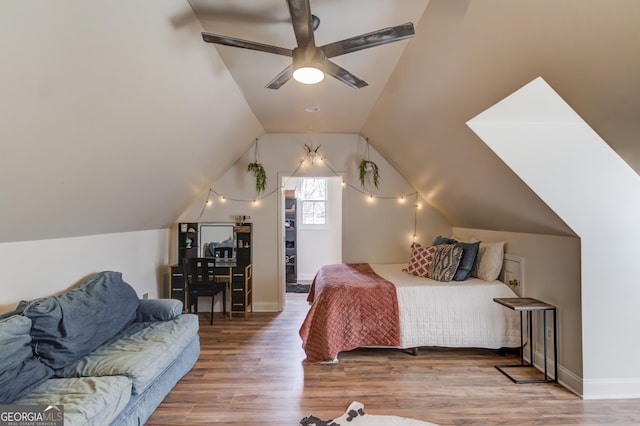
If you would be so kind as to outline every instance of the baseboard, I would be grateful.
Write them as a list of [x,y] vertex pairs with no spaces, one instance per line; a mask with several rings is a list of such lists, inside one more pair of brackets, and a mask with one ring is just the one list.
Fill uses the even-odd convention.
[[[586,400],[607,399],[640,399],[640,379],[636,378],[586,380],[569,370],[558,364],[558,383],[581,398]],[[544,371],[544,358],[542,352],[534,351],[534,365],[539,371]],[[547,367],[550,376],[555,377],[555,373],[553,370],[553,358],[548,358]]]
[[636,378],[624,379],[606,379],[584,380],[584,384],[583,399],[587,400],[604,399],[636,399],[640,398],[640,379]]
[[[549,376],[557,379],[558,383],[573,393],[582,398],[583,398],[583,394],[584,382],[582,378],[570,370],[566,368],[559,363],[558,368],[557,377],[554,368],[554,362],[553,358],[549,357],[547,359],[547,371]],[[542,352],[534,351],[534,362],[533,364],[539,371],[544,372],[544,353]],[[525,349],[525,359],[529,361],[528,357],[529,351]]]

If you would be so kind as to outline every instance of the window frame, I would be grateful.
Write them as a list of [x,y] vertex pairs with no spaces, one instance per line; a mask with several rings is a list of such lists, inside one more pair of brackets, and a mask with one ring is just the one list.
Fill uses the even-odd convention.
[[[329,206],[329,191],[328,182],[326,177],[304,177],[302,185],[304,189],[305,181],[308,180],[320,180],[324,181],[324,199],[304,199],[304,190],[301,191],[300,204],[300,212],[301,216],[300,221],[300,226],[306,228],[312,228],[316,229],[327,228],[329,225],[329,219],[327,214]],[[304,212],[305,203],[320,203],[324,204],[324,223],[305,223],[305,219]]]

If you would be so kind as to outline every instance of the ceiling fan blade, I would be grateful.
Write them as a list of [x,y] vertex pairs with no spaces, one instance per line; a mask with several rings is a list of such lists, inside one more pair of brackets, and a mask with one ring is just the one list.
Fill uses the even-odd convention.
[[343,68],[331,61],[327,60],[325,62],[324,72],[328,74],[348,85],[354,88],[362,88],[368,85],[367,81],[362,80]]
[[223,36],[205,32],[202,32],[202,37],[205,42],[219,44],[229,46],[242,48],[276,54],[291,57],[293,50],[280,47],[236,38],[227,36]]
[[411,22],[400,25],[386,28],[346,39],[319,47],[324,51],[327,58],[329,58],[389,43],[412,37],[415,33],[413,25]]
[[268,83],[265,87],[271,89],[278,89],[288,81],[292,78],[293,69],[291,65],[290,65],[277,75],[272,81]]
[[288,5],[294,31],[298,47],[304,50],[310,47],[315,47],[315,43],[313,31],[312,18],[310,7],[309,0],[287,0]]

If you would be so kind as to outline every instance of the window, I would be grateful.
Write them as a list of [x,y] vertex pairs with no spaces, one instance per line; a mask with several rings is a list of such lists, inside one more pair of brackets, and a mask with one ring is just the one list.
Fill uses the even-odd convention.
[[305,225],[322,225],[326,224],[326,212],[327,190],[326,178],[304,178],[302,185],[302,223]]

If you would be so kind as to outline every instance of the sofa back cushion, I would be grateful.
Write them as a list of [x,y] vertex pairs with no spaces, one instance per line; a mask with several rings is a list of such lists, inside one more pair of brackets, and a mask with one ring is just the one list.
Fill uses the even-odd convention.
[[0,359],[0,405],[10,404],[30,391],[53,375],[53,371],[33,356],[30,332],[32,323],[30,319],[22,316],[15,315],[0,320],[0,348],[2,355]]
[[55,369],[66,366],[100,346],[136,319],[136,314],[139,302],[136,292],[131,286],[122,280],[122,274],[118,272],[106,271],[93,275],[77,288],[61,295],[38,300],[31,303],[24,311],[24,315],[30,318],[32,322],[31,332],[35,354],[42,362]]

